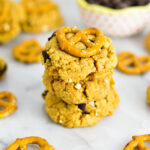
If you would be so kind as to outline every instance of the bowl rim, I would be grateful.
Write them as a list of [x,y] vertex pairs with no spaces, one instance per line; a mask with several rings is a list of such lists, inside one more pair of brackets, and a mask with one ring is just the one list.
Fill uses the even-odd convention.
[[140,6],[134,6],[126,8],[120,9],[115,9],[100,5],[92,4],[88,4],[90,3],[86,2],[86,0],[77,0],[77,4],[78,3],[80,7],[91,10],[92,11],[101,13],[105,14],[114,15],[122,15],[131,13],[141,11],[147,11],[145,10],[150,9],[150,3],[146,4],[148,5]]

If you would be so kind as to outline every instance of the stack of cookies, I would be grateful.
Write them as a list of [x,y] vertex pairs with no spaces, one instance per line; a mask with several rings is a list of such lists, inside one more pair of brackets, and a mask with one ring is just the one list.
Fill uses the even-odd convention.
[[[43,77],[43,82],[46,88],[46,89],[43,93],[43,97],[45,100],[45,107],[47,113],[53,121],[69,128],[76,127],[81,127],[92,126],[98,123],[98,121],[105,116],[113,115],[114,109],[119,105],[119,99],[117,94],[114,88],[113,71],[117,64],[117,59],[113,45],[111,44],[111,40],[103,35],[102,32],[97,29],[92,28],[81,30],[76,29],[78,28],[67,27],[63,27],[56,32],[49,38],[44,51],[42,52],[43,56],[42,59],[45,67],[45,71]],[[96,48],[98,52],[94,53]]]

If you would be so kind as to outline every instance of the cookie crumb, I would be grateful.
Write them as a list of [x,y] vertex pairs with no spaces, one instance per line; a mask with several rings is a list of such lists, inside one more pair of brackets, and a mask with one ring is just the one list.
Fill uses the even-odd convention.
[[109,80],[107,79],[104,80],[105,83],[109,83]]
[[104,69],[104,66],[101,65],[100,67],[99,65],[100,69]]
[[81,84],[79,83],[78,82],[75,86],[76,89],[80,89],[81,88]]
[[59,120],[59,123],[63,123],[63,121],[61,120]]
[[90,105],[94,107],[95,107],[95,103],[92,101],[88,103],[90,104]]
[[70,77],[69,79],[69,83],[72,83],[72,79]]

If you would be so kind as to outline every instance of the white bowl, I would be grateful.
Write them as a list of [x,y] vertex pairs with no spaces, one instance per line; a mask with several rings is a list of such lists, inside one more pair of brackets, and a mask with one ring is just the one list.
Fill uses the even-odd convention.
[[121,37],[132,36],[130,35],[136,34],[143,30],[150,20],[150,4],[143,6],[130,7],[122,9],[113,9],[106,7],[100,5],[90,4],[84,0],[77,0],[78,3],[80,7],[82,18],[83,16],[83,20],[87,26],[91,27],[95,27],[100,29],[104,34],[108,36]]

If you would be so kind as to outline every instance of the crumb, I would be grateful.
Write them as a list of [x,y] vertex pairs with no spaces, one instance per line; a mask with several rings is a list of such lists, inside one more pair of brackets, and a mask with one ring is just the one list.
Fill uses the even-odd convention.
[[92,101],[88,103],[90,104],[90,105],[94,107],[95,105],[96,104]]
[[81,88],[81,84],[79,83],[78,82],[75,86],[76,89],[80,89]]
[[69,83],[72,83],[72,79],[70,77],[69,79]]

